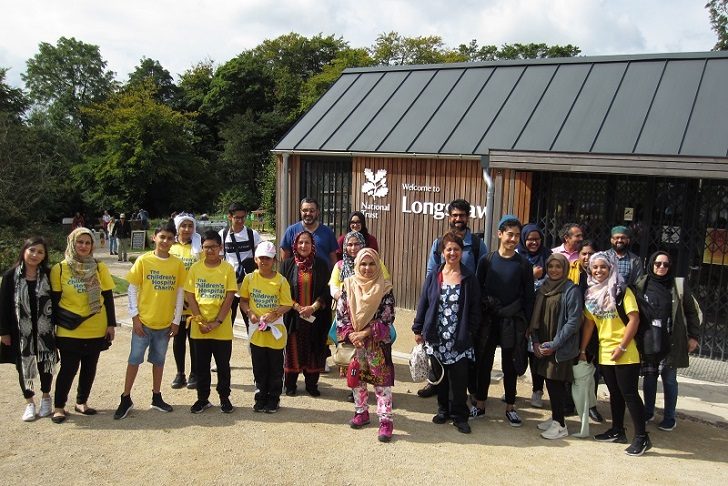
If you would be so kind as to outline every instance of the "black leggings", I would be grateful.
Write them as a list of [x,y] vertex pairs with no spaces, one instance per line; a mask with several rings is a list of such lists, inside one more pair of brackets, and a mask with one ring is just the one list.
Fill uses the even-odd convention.
[[437,386],[438,413],[446,416],[452,418],[455,423],[467,422],[469,414],[467,403],[467,393],[469,362],[468,358],[463,358],[456,362],[448,365],[442,365],[444,369],[443,379]]
[[546,378],[545,382],[548,392],[550,401],[553,420],[559,422],[562,427],[565,426],[565,414],[564,412],[567,393],[566,392],[566,385],[564,381],[554,380]]
[[[38,363],[40,384],[41,386],[41,392],[45,394],[50,392],[52,384],[53,374],[41,371],[42,363]],[[34,397],[35,393],[33,390],[26,388],[26,383],[22,371],[22,365],[19,359],[16,363],[16,367],[18,374],[20,387],[23,393],[24,398],[28,399]]]
[[197,357],[195,351],[195,340],[190,338],[191,327],[186,327],[183,315],[183,323],[181,323],[179,331],[173,338],[173,352],[178,374],[185,374],[185,363],[187,343],[189,340],[190,356],[190,373],[194,375],[196,368],[196,361]]
[[626,365],[600,365],[601,373],[609,390],[613,429],[624,429],[624,422],[625,406],[629,409],[636,435],[645,435],[645,408],[638,391],[638,386],[641,364],[628,364]]
[[89,397],[96,374],[100,351],[94,351],[82,352],[60,349],[61,366],[56,381],[54,404],[55,408],[64,408],[74,379],[80,367],[76,400],[76,404],[85,404]]
[[532,380],[532,391],[535,392],[539,391],[543,392],[544,382],[544,377],[540,375],[535,371],[537,360],[533,352],[528,352],[528,359]]

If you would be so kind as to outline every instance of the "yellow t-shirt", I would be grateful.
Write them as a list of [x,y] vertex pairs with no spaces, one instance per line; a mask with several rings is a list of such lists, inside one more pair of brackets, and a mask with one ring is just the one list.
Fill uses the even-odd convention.
[[[202,317],[209,322],[216,320],[228,292],[238,292],[235,270],[228,262],[223,260],[219,265],[213,268],[206,266],[203,261],[196,262],[188,271],[184,288],[186,292],[193,293],[198,304]],[[208,333],[203,334],[197,324],[192,324],[190,336],[194,339],[204,339],[233,340],[231,315],[229,311],[221,325]]]
[[[252,312],[259,316],[263,315],[281,306],[292,306],[293,302],[291,296],[290,287],[287,281],[283,276],[276,272],[272,278],[264,278],[256,269],[253,273],[246,275],[241,285],[239,293],[242,298],[249,299],[249,305]],[[281,317],[274,323],[268,325],[274,325],[283,335],[277,340],[271,330],[259,331],[257,325],[250,323],[249,327],[252,333],[250,337],[250,343],[260,347],[265,347],[273,349],[284,349],[287,341],[287,333]]]
[[[616,362],[611,360],[611,354],[621,343],[626,327],[616,310],[603,317],[596,318],[589,310],[585,308],[585,316],[589,319],[595,322],[599,340],[599,363],[603,365],[613,365],[636,364],[640,363],[640,356],[633,338],[628,345],[627,350]],[[624,298],[624,310],[627,315],[632,312],[637,312],[638,308],[636,300],[631,290],[627,289]]]
[[[184,265],[186,271],[188,271],[194,263],[198,261],[198,254],[193,253],[191,242],[186,244],[175,242],[169,250],[169,253],[181,259]],[[183,316],[187,316],[191,315],[191,311],[187,307],[186,303],[185,301],[183,313]]]
[[[88,299],[83,281],[74,276],[66,261],[54,265],[51,271],[51,286],[53,291],[61,293],[60,306],[67,310],[82,316],[91,315]],[[100,312],[90,317],[73,330],[66,329],[59,326],[56,327],[56,335],[60,337],[69,337],[81,339],[91,339],[104,337],[107,329],[107,313],[101,296],[101,308]],[[99,280],[101,291],[113,290],[115,285],[108,267],[100,261],[97,265],[97,276]]]
[[138,301],[137,306],[140,319],[144,325],[152,329],[163,329],[170,326],[174,317],[178,289],[183,286],[186,273],[182,261],[178,258],[172,255],[165,259],[158,257],[151,251],[140,256],[126,276],[126,280],[131,284],[136,285],[138,289]]
[[[341,279],[341,269],[337,261],[337,263],[332,270],[332,273],[330,279],[328,283],[329,287],[337,287],[341,290],[343,283],[343,279]],[[388,269],[380,259],[380,266],[384,280],[391,280],[391,275]]]
[[570,263],[568,275],[568,279],[572,281],[575,285],[579,285],[581,270],[581,264],[579,260]]

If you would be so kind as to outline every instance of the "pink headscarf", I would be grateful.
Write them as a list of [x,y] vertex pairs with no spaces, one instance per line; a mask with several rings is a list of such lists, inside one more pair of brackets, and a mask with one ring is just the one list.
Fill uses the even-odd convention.
[[600,283],[596,281],[590,272],[587,281],[589,286],[585,298],[585,306],[593,316],[601,317],[616,311],[616,296],[623,283],[622,278],[617,269],[617,262],[613,256],[605,252],[598,252],[590,257],[589,266],[591,269],[592,264],[597,261],[602,261],[606,263],[609,269],[609,277]]

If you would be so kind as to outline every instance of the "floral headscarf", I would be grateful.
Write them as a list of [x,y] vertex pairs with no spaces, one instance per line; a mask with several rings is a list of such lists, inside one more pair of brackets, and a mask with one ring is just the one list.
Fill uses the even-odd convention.
[[343,262],[340,275],[341,281],[354,274],[354,265],[355,257],[350,256],[345,249],[350,238],[355,237],[361,244],[362,250],[366,244],[366,240],[362,233],[355,231],[350,231],[345,237],[343,243],[343,255],[342,260]]
[[[300,272],[310,272],[313,266],[316,253],[315,241],[312,233],[306,230],[303,230],[296,235],[293,241],[292,250],[295,262]],[[311,241],[312,249],[310,254],[306,257],[301,256],[298,252],[297,247],[299,240],[302,235],[308,235]]]
[[[65,252],[65,261],[74,276],[79,279],[84,283],[89,306],[92,314],[98,313],[101,308],[101,289],[97,271],[98,267],[97,263],[93,256],[93,250],[94,234],[87,228],[81,227],[73,230],[67,237],[67,246]],[[92,243],[92,250],[88,256],[81,257],[76,251],[75,245],[79,237],[84,234],[90,236]]]
[[616,311],[616,296],[622,286],[623,281],[621,276],[617,270],[617,263],[615,259],[611,254],[604,252],[598,252],[590,257],[589,266],[591,269],[592,264],[597,261],[602,261],[606,263],[609,269],[609,276],[602,283],[597,282],[593,275],[590,273],[587,280],[589,286],[585,298],[585,306],[595,317],[601,317]]

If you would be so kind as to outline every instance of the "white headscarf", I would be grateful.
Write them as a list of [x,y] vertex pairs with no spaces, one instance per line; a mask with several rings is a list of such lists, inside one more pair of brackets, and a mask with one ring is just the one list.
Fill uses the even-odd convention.
[[601,317],[616,311],[616,297],[622,285],[622,278],[617,269],[617,263],[615,259],[611,254],[604,252],[597,252],[590,257],[589,262],[589,267],[598,260],[605,262],[609,269],[609,274],[607,279],[600,283],[596,281],[590,272],[587,281],[589,287],[586,293],[585,300],[585,306],[595,317]]
[[191,221],[193,225],[193,232],[191,240],[192,250],[193,255],[196,257],[200,255],[202,251],[202,246],[201,236],[197,233],[196,226],[196,220],[191,214],[182,213],[174,217],[174,222],[176,229],[179,235],[179,229],[182,222],[187,221]]

